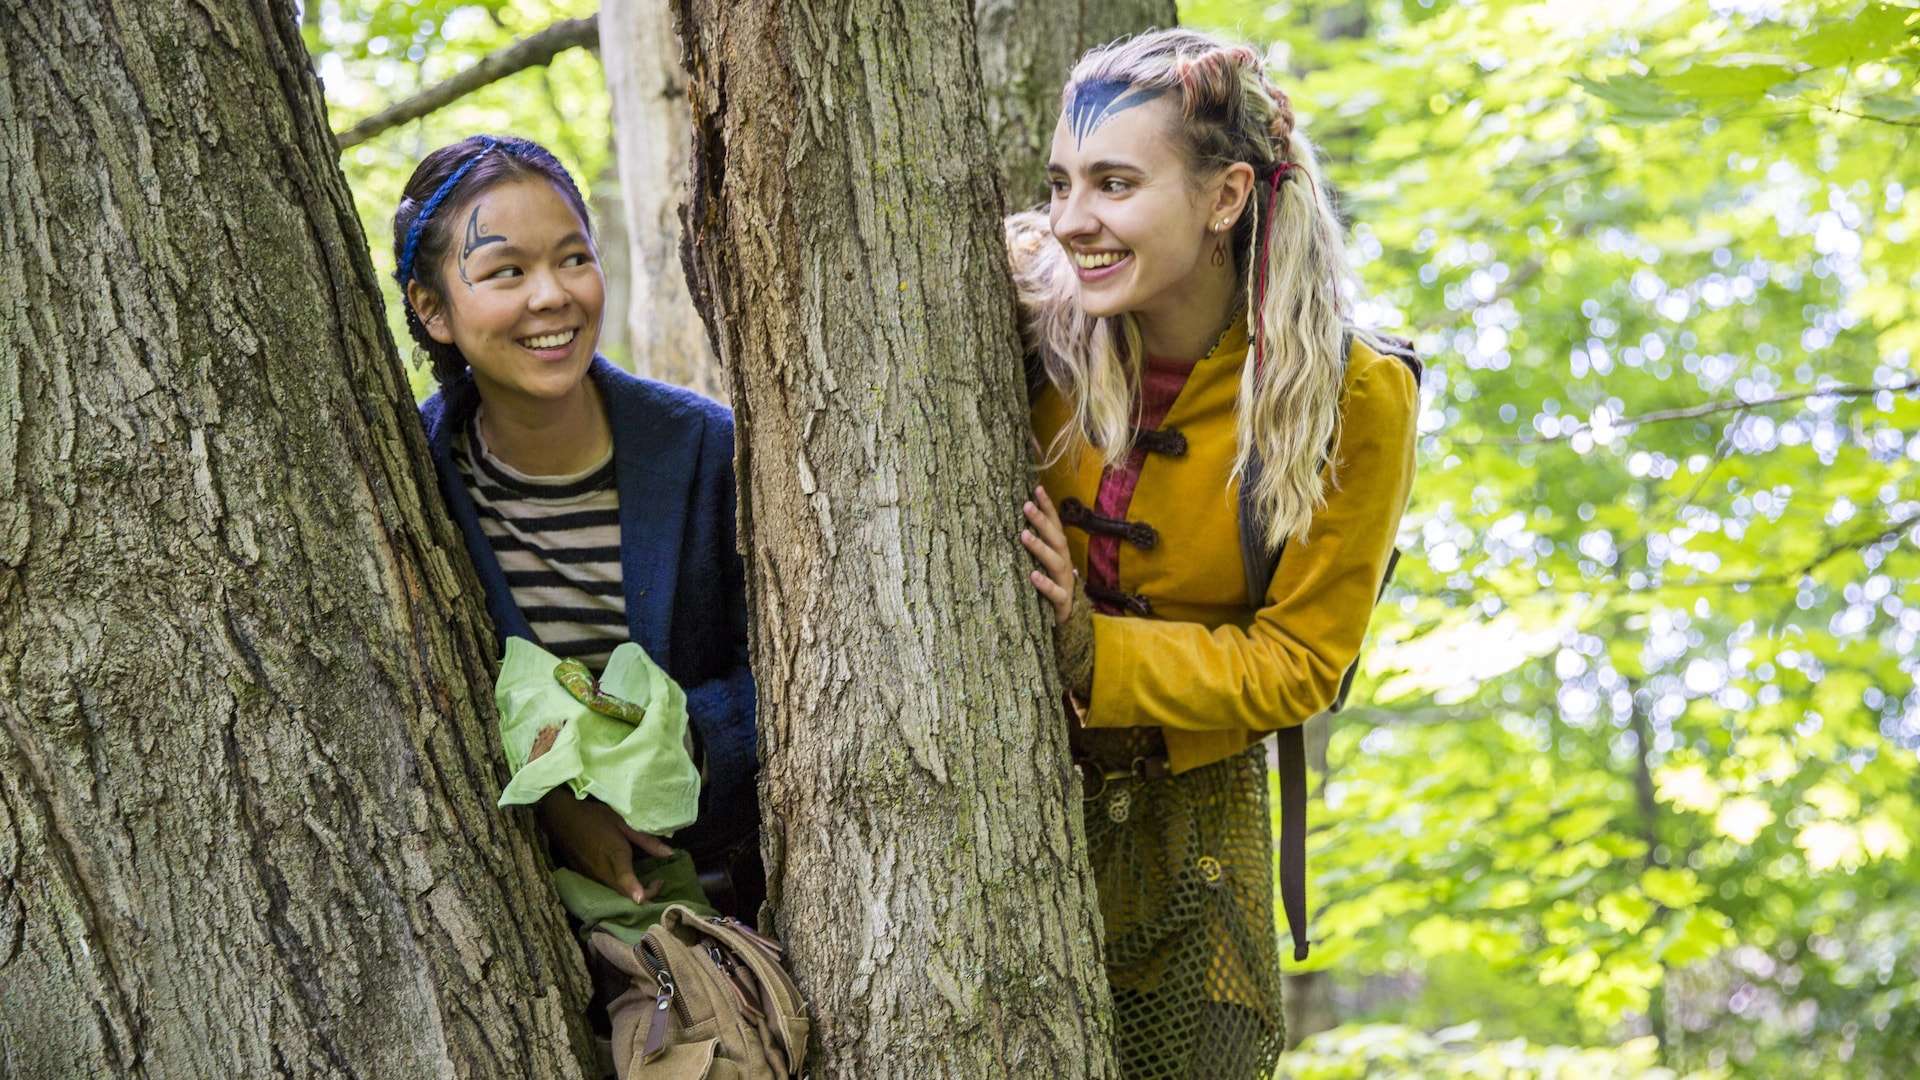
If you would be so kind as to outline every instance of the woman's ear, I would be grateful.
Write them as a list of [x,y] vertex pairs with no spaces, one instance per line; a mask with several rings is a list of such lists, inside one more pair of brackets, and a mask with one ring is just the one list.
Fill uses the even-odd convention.
[[1255,174],[1251,165],[1244,162],[1237,162],[1222,170],[1215,186],[1211,209],[1210,221],[1225,221],[1227,229],[1236,224],[1245,208],[1255,182]]
[[406,289],[408,301],[431,338],[439,344],[453,344],[453,336],[448,325],[440,296],[414,279],[409,282]]

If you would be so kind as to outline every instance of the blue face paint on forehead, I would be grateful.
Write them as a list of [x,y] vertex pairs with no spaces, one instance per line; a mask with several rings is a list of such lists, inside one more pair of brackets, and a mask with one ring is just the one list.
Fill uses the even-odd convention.
[[1166,93],[1166,88],[1136,87],[1122,80],[1090,80],[1076,86],[1068,123],[1078,144],[1116,114],[1157,99]]
[[467,272],[467,263],[479,248],[490,244],[506,242],[507,237],[487,233],[485,224],[479,220],[483,207],[477,204],[472,210],[467,223],[463,245],[459,256],[458,269],[462,281],[471,289],[474,284]]

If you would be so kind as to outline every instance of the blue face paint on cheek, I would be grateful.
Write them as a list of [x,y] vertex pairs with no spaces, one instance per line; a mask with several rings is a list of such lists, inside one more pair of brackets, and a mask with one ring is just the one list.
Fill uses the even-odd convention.
[[1079,143],[1118,113],[1157,99],[1166,93],[1166,88],[1134,88],[1131,84],[1118,80],[1092,80],[1076,86],[1069,116],[1069,125]]

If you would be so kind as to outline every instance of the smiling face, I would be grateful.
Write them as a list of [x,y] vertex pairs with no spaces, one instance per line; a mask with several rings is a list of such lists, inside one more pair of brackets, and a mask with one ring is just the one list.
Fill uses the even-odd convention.
[[1217,267],[1212,258],[1220,237],[1229,237],[1245,201],[1245,191],[1225,191],[1220,177],[1197,182],[1176,144],[1179,95],[1095,82],[1076,87],[1074,105],[1062,115],[1053,139],[1049,175],[1053,193],[1050,215],[1053,232],[1074,263],[1083,311],[1098,318],[1133,312],[1145,324],[1181,321],[1182,313],[1230,306],[1234,277],[1232,259]]
[[581,390],[596,347],[605,300],[605,281],[586,225],[550,181],[525,177],[491,187],[452,212],[455,241],[439,269],[444,288],[438,295],[415,280],[408,293],[429,335],[437,342],[456,345],[468,361],[484,401],[506,405],[562,400]]

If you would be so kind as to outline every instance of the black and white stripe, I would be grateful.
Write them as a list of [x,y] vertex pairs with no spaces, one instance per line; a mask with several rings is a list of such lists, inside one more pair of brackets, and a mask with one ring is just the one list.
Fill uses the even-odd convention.
[[614,648],[629,639],[621,574],[618,494],[611,450],[605,461],[577,475],[535,478],[518,472],[491,454],[480,434],[478,414],[455,438],[454,459],[514,597],[542,646],[562,658],[579,658],[596,671],[603,668]]

